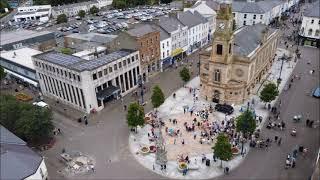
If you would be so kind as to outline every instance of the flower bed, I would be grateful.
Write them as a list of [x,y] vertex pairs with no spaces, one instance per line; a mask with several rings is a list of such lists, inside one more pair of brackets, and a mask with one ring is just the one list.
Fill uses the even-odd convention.
[[180,162],[178,165],[178,170],[181,172],[186,169],[188,169],[188,164],[184,162]]
[[233,147],[231,150],[231,151],[233,155],[237,155],[241,152],[240,151],[237,147]]
[[148,154],[150,151],[149,147],[145,146],[143,146],[140,150],[141,153],[144,154]]

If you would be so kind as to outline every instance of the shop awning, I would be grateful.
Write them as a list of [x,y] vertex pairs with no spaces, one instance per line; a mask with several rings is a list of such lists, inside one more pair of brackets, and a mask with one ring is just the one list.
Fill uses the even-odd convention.
[[97,93],[97,99],[101,100],[105,100],[104,99],[114,95],[118,95],[119,91],[120,93],[120,88],[118,87],[112,86],[113,85],[109,86],[109,87],[102,90]]
[[183,49],[182,48],[178,48],[174,50],[173,50],[171,54],[172,58],[173,57],[183,52]]
[[35,81],[25,77],[14,72],[9,70],[5,69],[6,72],[24,81],[36,87],[38,86],[38,82]]

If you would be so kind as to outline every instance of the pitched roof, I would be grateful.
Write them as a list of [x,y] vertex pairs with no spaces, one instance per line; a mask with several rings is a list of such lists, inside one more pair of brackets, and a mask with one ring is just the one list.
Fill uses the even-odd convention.
[[320,17],[320,13],[319,6],[320,8],[320,3],[319,3],[320,1],[319,0],[317,1],[310,6],[312,7],[309,7],[303,15],[309,17],[317,17],[319,18]]
[[25,142],[19,138],[2,126],[0,126],[1,136],[1,170],[0,179],[23,179],[35,173],[43,159],[43,158],[28,147],[27,147]]
[[164,29],[157,25],[153,24],[152,27],[160,32],[160,41],[170,38],[170,34],[165,31]]
[[214,0],[199,0],[201,1],[197,1],[191,8],[195,8],[202,4],[203,3],[205,4],[213,10],[217,11],[218,9],[219,11],[219,2],[218,2]]
[[166,32],[170,33],[177,30],[180,25],[181,28],[185,26],[175,17],[171,17],[163,16],[159,18],[159,26],[165,30]]
[[197,16],[196,16],[189,11],[184,11],[186,12],[178,13],[178,18],[180,22],[186,26],[190,27],[188,28],[196,26],[202,23],[202,19]]
[[281,1],[269,0],[266,1],[249,2],[243,1],[233,1],[232,6],[232,10],[233,12],[250,13],[262,14],[266,12],[273,10],[271,9],[281,4],[282,3]]
[[[235,32],[234,37],[234,46],[233,51],[235,55],[243,56],[247,56],[257,48],[261,43],[262,34],[265,30],[267,26],[262,24],[255,24],[257,25],[249,26],[245,26],[239,30]],[[275,29],[273,29],[269,28],[267,33],[269,37],[274,31],[275,33]]]
[[151,33],[157,31],[153,28],[152,27],[151,25],[147,24],[140,24],[131,29],[127,31],[128,34],[135,37],[140,37],[145,35],[149,33]]
[[202,23],[206,23],[209,21],[197,11],[194,11],[193,14],[199,18],[201,19]]

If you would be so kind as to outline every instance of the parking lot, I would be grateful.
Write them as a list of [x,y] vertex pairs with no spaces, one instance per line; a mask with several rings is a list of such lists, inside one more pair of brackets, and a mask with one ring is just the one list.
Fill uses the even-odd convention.
[[171,8],[165,4],[165,6],[139,7],[134,8],[130,8],[126,10],[116,10],[102,9],[95,15],[88,14],[82,19],[78,16],[72,17],[68,17],[68,23],[56,24],[56,19],[51,18],[48,22],[32,21],[17,22],[11,21],[6,24],[2,24],[1,31],[9,31],[23,29],[41,31],[45,30],[57,32],[56,33],[57,38],[59,38],[72,33],[80,33],[95,32],[105,34],[116,34],[121,31],[125,30],[132,25],[143,22],[147,21],[151,21],[158,17],[165,15],[176,9],[177,8]]

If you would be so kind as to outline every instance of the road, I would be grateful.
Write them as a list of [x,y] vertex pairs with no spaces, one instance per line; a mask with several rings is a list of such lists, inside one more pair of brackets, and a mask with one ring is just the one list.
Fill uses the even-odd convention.
[[[319,59],[320,55],[318,50],[310,47],[303,47],[301,49],[303,57],[298,62],[292,74],[302,74],[302,78],[293,83],[293,87],[289,91],[283,92],[279,96],[282,102],[280,119],[284,121],[287,127],[285,131],[281,132],[274,130],[262,129],[262,136],[266,138],[270,137],[272,140],[275,135],[282,137],[282,145],[280,146],[273,144],[267,151],[258,149],[252,149],[252,150],[242,164],[228,175],[220,178],[225,180],[234,179],[299,179],[306,179],[313,173],[316,154],[320,146],[319,136],[320,138],[319,129],[307,128],[304,121],[300,123],[293,123],[291,118],[295,115],[300,114],[312,120],[319,120],[319,99],[310,96],[312,90],[319,85]],[[286,156],[291,153],[296,145],[302,145],[309,149],[308,155],[305,159],[298,155],[296,168],[287,170],[284,168]],[[293,127],[297,128],[298,136],[293,138],[290,134],[290,132]],[[310,75],[308,71],[312,69],[316,70],[316,74]],[[311,61],[311,65],[307,65],[307,61]]]

